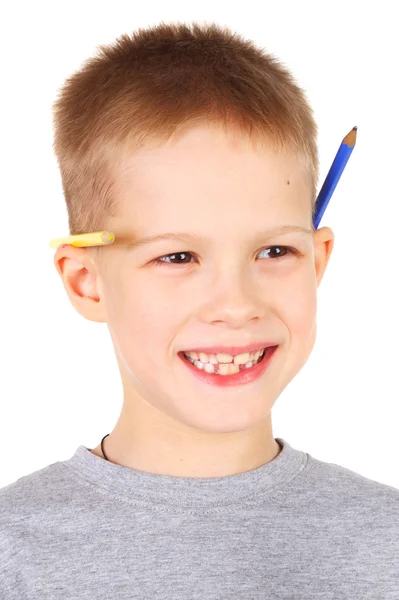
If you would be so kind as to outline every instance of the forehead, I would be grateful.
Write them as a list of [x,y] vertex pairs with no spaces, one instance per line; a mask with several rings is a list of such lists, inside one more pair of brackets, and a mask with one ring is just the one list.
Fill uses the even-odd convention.
[[120,217],[134,222],[137,227],[148,227],[150,220],[155,229],[173,218],[175,225],[181,229],[186,223],[182,217],[188,217],[192,226],[205,211],[216,222],[226,221],[226,210],[231,217],[235,212],[241,218],[244,212],[249,223],[260,214],[271,221],[271,226],[287,225],[293,212],[306,212],[305,219],[311,214],[311,192],[310,177],[303,161],[294,153],[287,151],[277,152],[272,146],[252,144],[237,132],[226,131],[216,127],[201,125],[172,136],[168,142],[144,148],[126,155],[117,172],[115,190],[120,208]]
[[182,176],[186,173],[201,181],[206,177],[216,178],[218,174],[223,175],[229,174],[229,180],[242,176],[258,174],[271,182],[282,174],[293,177],[300,175],[309,176],[303,157],[290,150],[276,149],[272,144],[255,137],[251,140],[235,129],[224,129],[215,125],[199,125],[173,134],[168,141],[159,143],[154,142],[138,150],[126,153],[118,171],[118,179],[122,185],[126,181],[131,182],[131,175],[138,179],[151,175],[161,177],[172,171]]

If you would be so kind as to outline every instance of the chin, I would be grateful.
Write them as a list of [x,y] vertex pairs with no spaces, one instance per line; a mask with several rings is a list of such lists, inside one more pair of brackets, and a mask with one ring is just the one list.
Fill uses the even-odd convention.
[[267,419],[270,413],[270,408],[265,408],[261,413],[255,414],[254,409],[250,415],[247,411],[238,411],[234,414],[230,411],[228,415],[221,415],[220,411],[216,414],[212,415],[208,414],[197,418],[181,416],[179,419],[183,424],[198,431],[213,434],[222,434],[235,433],[248,430],[258,426]]

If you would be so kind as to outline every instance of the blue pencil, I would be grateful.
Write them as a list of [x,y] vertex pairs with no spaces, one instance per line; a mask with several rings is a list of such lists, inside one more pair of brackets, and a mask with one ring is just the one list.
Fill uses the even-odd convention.
[[356,125],[343,139],[325,180],[316,200],[313,219],[314,230],[317,228],[333,193],[345,167],[356,143],[357,129]]

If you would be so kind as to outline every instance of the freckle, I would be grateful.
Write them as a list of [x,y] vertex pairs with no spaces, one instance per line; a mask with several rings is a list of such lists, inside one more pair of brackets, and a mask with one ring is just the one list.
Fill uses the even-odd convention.
[[288,186],[290,183],[290,181],[288,179],[287,182]]

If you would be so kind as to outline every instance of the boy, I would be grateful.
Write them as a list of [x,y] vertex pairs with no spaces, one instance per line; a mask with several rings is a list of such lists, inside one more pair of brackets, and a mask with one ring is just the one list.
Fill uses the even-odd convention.
[[0,597],[8,599],[237,599],[399,599],[399,491],[334,464],[322,462],[272,434],[271,409],[282,391],[306,363],[315,342],[317,291],[333,248],[333,232],[327,226],[314,231],[312,219],[318,176],[316,125],[304,94],[283,66],[247,41],[218,26],[159,25],[122,38],[102,51],[67,81],[54,107],[55,148],[61,171],[71,234],[107,230],[116,233],[113,246],[78,248],[68,245],[57,248],[54,262],[73,307],[88,320],[108,323],[124,388],[123,408],[115,428],[93,450],[81,445],[71,457],[20,479],[0,491]]

